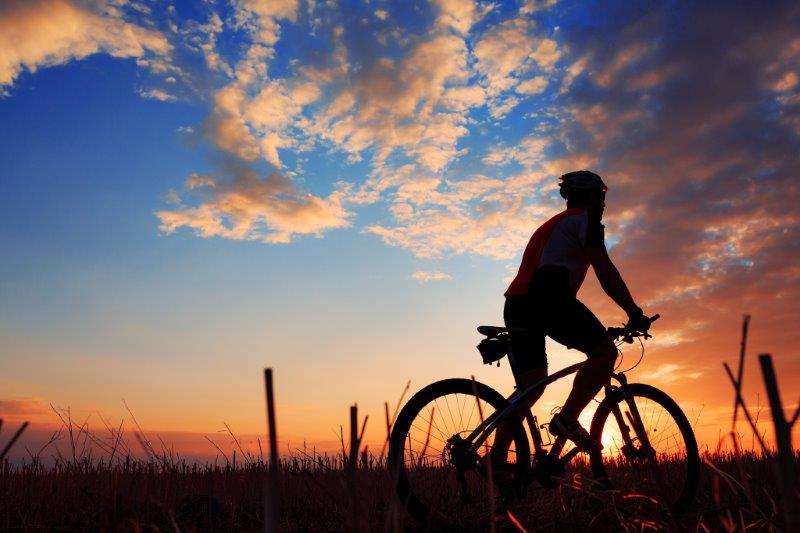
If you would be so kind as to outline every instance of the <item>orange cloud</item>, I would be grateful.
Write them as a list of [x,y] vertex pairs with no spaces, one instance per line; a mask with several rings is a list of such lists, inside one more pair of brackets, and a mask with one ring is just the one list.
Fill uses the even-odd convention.
[[266,2],[261,0],[237,0],[234,4],[235,11],[234,15],[237,26],[246,29],[251,32],[256,40],[267,45],[272,46],[279,40],[280,32],[279,19],[287,19],[293,22],[296,18],[299,4],[298,0],[271,0]]
[[220,183],[207,176],[191,175],[186,182],[187,190],[202,186],[214,185],[207,200],[195,207],[181,206],[173,210],[166,210],[155,213],[161,222],[160,229],[165,233],[172,233],[184,226],[193,229],[197,235],[204,237],[218,236],[233,239],[259,240],[272,243],[288,243],[295,234],[311,234],[319,236],[326,230],[350,226],[350,214],[343,206],[342,192],[334,192],[325,199],[302,192],[286,177],[276,173],[261,179],[253,171],[243,170],[238,178],[229,183]]
[[411,274],[412,279],[422,282],[441,281],[452,280],[452,276],[443,272],[439,271],[426,271],[418,270]]
[[474,0],[436,0],[435,3],[438,7],[440,11],[437,24],[447,27],[451,27],[459,33],[464,35],[468,34],[471,28],[479,16],[477,12]]
[[160,32],[125,21],[120,6],[103,2],[95,3],[93,8],[81,3],[65,0],[9,1],[0,5],[0,47],[3,51],[0,61],[0,88],[11,85],[23,69],[33,72],[42,67],[62,64],[75,59],[81,59],[93,54],[103,52],[115,57],[144,58],[148,56],[167,54],[172,48],[167,39]]
[[556,42],[551,39],[533,35],[533,24],[523,18],[513,18],[495,26],[486,32],[475,45],[474,52],[477,59],[476,69],[486,78],[487,91],[491,96],[495,96],[518,85],[520,81],[518,77],[536,67],[546,72],[551,71],[561,55]]
[[32,398],[24,398],[22,399],[12,399],[0,400],[0,418],[7,420],[23,420],[39,419],[48,413],[49,409],[43,400]]

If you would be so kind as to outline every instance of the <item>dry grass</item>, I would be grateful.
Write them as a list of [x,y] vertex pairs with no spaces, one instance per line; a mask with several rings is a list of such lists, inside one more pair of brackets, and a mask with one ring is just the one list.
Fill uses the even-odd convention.
[[[46,467],[38,460],[17,466],[5,461],[0,466],[0,530],[47,530],[262,530],[263,501],[267,464],[259,458],[247,457],[235,467],[191,464],[174,457],[153,457],[146,461],[119,457],[111,462],[83,457],[57,459],[55,465]],[[525,500],[511,508],[514,515],[526,530],[718,530],[773,529],[782,526],[772,473],[774,458],[748,453],[721,453],[704,456],[706,467],[694,506],[682,517],[672,516],[652,500],[632,494],[599,490],[580,464],[571,470],[557,489],[532,489]],[[351,529],[351,500],[345,457],[324,455],[284,458],[278,487],[281,495],[281,529],[288,531],[332,530],[341,532]],[[370,455],[362,455],[355,479],[362,524],[375,531],[413,528],[414,524],[395,501],[390,478],[383,462]],[[507,516],[498,522],[498,530],[514,530]],[[744,486],[754,487],[748,494]]]

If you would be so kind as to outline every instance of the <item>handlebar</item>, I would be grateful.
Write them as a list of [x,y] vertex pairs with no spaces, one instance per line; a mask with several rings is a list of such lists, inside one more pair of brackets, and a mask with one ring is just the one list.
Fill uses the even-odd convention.
[[[651,338],[651,335],[646,331],[640,331],[630,328],[627,325],[622,327],[611,327],[607,328],[609,335],[615,340],[620,339],[625,342],[631,344],[635,337],[642,337],[646,339]],[[648,319],[650,324],[657,320],[660,316],[658,313]]]

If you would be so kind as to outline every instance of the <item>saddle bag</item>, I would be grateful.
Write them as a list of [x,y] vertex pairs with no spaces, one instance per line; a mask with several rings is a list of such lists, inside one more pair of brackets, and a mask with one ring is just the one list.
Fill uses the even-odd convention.
[[499,360],[506,356],[509,350],[509,344],[507,339],[495,338],[484,338],[477,346],[482,358],[484,364],[489,364],[497,362],[497,366],[500,366]]

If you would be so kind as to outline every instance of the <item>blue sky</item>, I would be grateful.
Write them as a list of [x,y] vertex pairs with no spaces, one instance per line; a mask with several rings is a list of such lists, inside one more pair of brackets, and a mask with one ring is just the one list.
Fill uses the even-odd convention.
[[[234,1],[182,2],[41,0],[0,6],[0,245],[0,382],[8,415],[49,421],[49,403],[89,416],[122,417],[121,397],[152,427],[190,432],[215,431],[224,419],[252,434],[262,429],[260,368],[274,365],[284,397],[286,435],[325,441],[355,400],[377,419],[410,378],[416,388],[438,377],[475,374],[506,391],[512,386],[508,370],[479,367],[474,325],[500,322],[504,291],[532,229],[561,208],[555,180],[562,172],[589,167],[603,174],[610,186],[606,224],[611,250],[640,305],[664,316],[643,376],[685,396],[688,411],[706,413],[710,436],[729,414],[730,394],[718,364],[735,349],[739,315],[754,313],[754,340],[764,350],[788,354],[783,364],[790,387],[800,382],[800,365],[789,354],[796,343],[798,272],[791,266],[800,242],[796,179],[800,149],[798,7],[778,1],[772,10],[723,4],[539,2],[390,2]],[[623,319],[591,278],[581,296],[607,323]],[[579,359],[576,353],[552,346],[553,369]],[[547,401],[558,404],[561,388]]]

